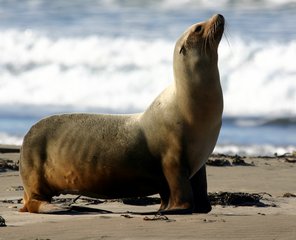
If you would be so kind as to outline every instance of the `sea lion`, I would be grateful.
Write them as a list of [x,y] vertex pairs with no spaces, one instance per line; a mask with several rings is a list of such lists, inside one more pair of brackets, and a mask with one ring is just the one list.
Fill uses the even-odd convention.
[[205,164],[215,145],[220,131],[223,106],[223,99],[217,63],[218,59],[217,49],[224,30],[224,17],[220,15],[215,15],[207,21],[195,24],[182,34],[175,46],[173,63],[174,77],[174,83],[162,92],[154,101],[145,112],[139,114],[123,115],[77,114],[67,114],[51,116],[42,120],[33,126],[25,136],[21,150],[20,171],[24,187],[24,207],[19,211],[27,211],[35,213],[52,213],[63,209],[50,203],[53,196],[61,194],[76,194],[107,199],[145,196],[159,193],[161,198],[160,213],[169,214],[182,214],[196,212],[208,213],[211,209],[207,193],[206,169]]

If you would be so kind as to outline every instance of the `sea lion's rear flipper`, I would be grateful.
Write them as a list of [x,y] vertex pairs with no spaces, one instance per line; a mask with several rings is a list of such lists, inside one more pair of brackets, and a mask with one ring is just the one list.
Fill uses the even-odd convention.
[[71,211],[71,207],[67,206],[61,206],[53,204],[46,202],[41,202],[38,209],[38,213],[47,214],[57,214],[66,213],[70,211]]

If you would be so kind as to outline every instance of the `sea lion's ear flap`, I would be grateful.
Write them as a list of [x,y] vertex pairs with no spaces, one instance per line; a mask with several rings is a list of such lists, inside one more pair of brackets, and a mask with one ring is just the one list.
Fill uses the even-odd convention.
[[179,54],[183,53],[181,54],[185,55],[185,48],[183,44],[180,46],[179,53]]

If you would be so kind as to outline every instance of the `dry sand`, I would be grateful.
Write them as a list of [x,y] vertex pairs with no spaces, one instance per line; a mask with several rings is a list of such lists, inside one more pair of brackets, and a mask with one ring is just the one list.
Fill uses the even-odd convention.
[[[158,209],[158,205],[139,206],[124,204],[118,201],[87,205],[89,207],[109,210],[116,213],[106,214],[86,212],[55,215],[21,213],[17,212],[21,205],[20,200],[22,196],[21,183],[18,172],[14,170],[19,157],[18,153],[6,149],[5,153],[0,153],[0,214],[5,220],[6,227],[0,227],[0,240],[27,239],[52,239],[174,239],[284,239],[296,240],[296,156],[287,156],[268,158],[243,158],[246,163],[254,163],[254,166],[208,166],[208,175],[209,193],[221,191],[229,192],[262,193],[261,203],[266,205],[265,207],[251,206],[229,206],[215,205],[210,214],[176,215],[162,217],[146,216],[123,213],[129,211],[149,211]],[[233,161],[229,156],[213,156],[212,160],[219,159]],[[76,205],[85,206],[90,202],[78,200]],[[5,147],[0,145],[0,152]],[[64,198],[76,196],[63,196]],[[291,197],[284,197],[285,194]]]

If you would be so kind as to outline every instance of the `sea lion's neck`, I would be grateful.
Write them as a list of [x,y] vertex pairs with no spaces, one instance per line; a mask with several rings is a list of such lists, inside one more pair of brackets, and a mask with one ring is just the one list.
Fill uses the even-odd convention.
[[[175,80],[176,96],[178,100],[178,106],[184,117],[190,122],[194,123],[196,117],[204,116],[209,115],[214,112],[221,112],[222,115],[223,107],[223,100],[221,87],[219,73],[217,63],[209,63],[193,64],[190,66],[186,65],[184,69],[174,69]],[[202,102],[204,104],[196,104]],[[199,106],[198,108],[195,106]]]

